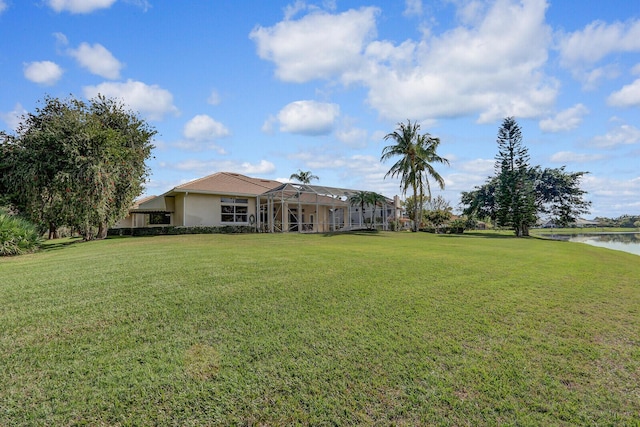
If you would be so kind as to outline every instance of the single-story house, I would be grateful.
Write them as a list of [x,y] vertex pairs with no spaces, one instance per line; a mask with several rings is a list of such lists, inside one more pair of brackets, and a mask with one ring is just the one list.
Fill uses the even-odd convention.
[[229,172],[220,172],[182,184],[159,196],[154,196],[139,200],[129,211],[129,215],[117,223],[113,228],[131,228],[165,226],[195,227],[200,226],[249,226],[263,232],[325,232],[363,228],[374,223],[377,228],[390,229],[390,223],[400,218],[401,209],[399,197],[388,199],[380,206],[365,205],[364,219],[359,205],[353,205],[348,201],[357,190],[296,183],[283,183],[278,181],[251,177]]

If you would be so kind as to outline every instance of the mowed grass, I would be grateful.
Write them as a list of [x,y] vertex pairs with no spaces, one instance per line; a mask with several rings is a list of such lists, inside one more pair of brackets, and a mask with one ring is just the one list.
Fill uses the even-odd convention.
[[107,426],[174,425],[637,425],[640,421],[640,257],[581,244],[530,238],[525,240],[492,232],[443,237],[424,233],[389,233],[334,235],[263,234],[245,235],[200,235],[110,239],[97,242],[49,245],[44,252],[0,260],[0,425],[102,425]]

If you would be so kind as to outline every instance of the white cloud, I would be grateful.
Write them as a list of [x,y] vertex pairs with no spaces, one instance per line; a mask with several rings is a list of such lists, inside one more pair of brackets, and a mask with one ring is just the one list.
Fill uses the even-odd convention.
[[608,24],[602,21],[593,21],[582,30],[561,36],[559,43],[561,63],[568,68],[587,66],[594,64],[611,53],[626,52],[640,52],[640,18],[623,23],[619,22]]
[[139,112],[150,120],[160,120],[167,114],[178,114],[178,109],[173,104],[173,95],[167,90],[162,88],[157,85],[150,85],[137,81],[129,80],[126,82],[105,82],[95,86],[85,86],[83,89],[84,97],[91,98],[101,94],[107,97],[120,99],[133,110]]
[[152,7],[148,0],[125,0],[126,2],[127,3],[132,4],[135,6],[139,7],[145,12],[149,10]]
[[596,210],[598,206],[606,207],[606,216],[613,217],[619,216],[625,214],[632,214],[638,211],[640,204],[637,196],[640,192],[640,176],[625,180],[591,174],[583,176],[581,187],[589,193],[589,197],[593,200],[592,216],[599,216],[604,215]]
[[248,162],[223,161],[213,160],[208,161],[192,159],[180,162],[175,165],[175,169],[187,171],[200,175],[204,175],[220,171],[234,172],[243,174],[256,176],[268,174],[274,172],[276,168],[272,162],[265,160],[260,160],[257,164]]
[[550,161],[556,163],[584,163],[591,162],[603,159],[605,157],[600,154],[595,154],[577,153],[569,151],[562,151],[554,154],[550,157]]
[[313,12],[295,21],[286,19],[272,27],[255,27],[249,36],[257,45],[258,55],[263,59],[273,61],[276,65],[276,74],[280,80],[299,83],[317,79],[327,79],[359,65],[364,45],[375,35],[375,18],[379,9],[369,7],[356,10],[351,10],[335,15],[320,11]]
[[105,47],[97,43],[93,45],[86,43],[81,43],[77,49],[69,49],[68,53],[75,58],[82,67],[86,68],[92,73],[108,79],[118,79],[120,76],[120,71],[123,66]]
[[628,145],[640,143],[640,129],[627,124],[623,124],[608,132],[607,134],[594,137],[591,142],[594,146],[605,148],[610,148],[622,145]]
[[620,74],[619,67],[615,64],[607,64],[607,65],[587,71],[574,70],[573,76],[581,81],[585,90],[592,90],[596,88],[601,80],[605,79],[610,80],[617,78]]
[[340,113],[340,107],[336,104],[306,100],[293,102],[284,107],[277,116],[280,126],[280,131],[297,134],[310,135],[321,135],[330,133],[334,126],[334,124]]
[[302,11],[307,9],[307,6],[305,2],[301,0],[296,0],[295,3],[288,5],[284,8],[284,16],[285,20],[289,20]]
[[277,117],[270,115],[265,121],[263,124],[262,129],[261,127],[262,132],[269,134],[273,134],[274,132],[274,126],[278,121]]
[[228,129],[221,123],[208,116],[209,115],[197,115],[186,123],[183,130],[183,134],[186,138],[198,141],[210,141],[228,136],[230,133]]
[[355,120],[349,117],[345,117],[342,121],[340,128],[336,130],[335,135],[337,139],[352,148],[362,148],[366,147],[368,142],[367,140],[368,134],[367,130],[355,127]]
[[67,36],[63,33],[59,32],[54,32],[53,35],[56,41],[56,45],[59,47],[65,47],[69,44]]
[[488,5],[486,2],[479,0],[453,0],[457,6],[456,15],[462,24],[471,26],[476,25],[482,21],[483,17],[486,12]]
[[368,89],[368,103],[386,119],[403,120],[410,116],[420,120],[478,114],[480,122],[490,122],[512,115],[522,118],[539,117],[548,113],[557,98],[558,82],[543,73],[552,39],[550,27],[545,23],[546,0],[498,0],[489,7],[470,6],[468,2],[460,2],[459,10],[466,8],[467,19],[472,22],[437,35],[427,34],[419,41],[407,40],[398,44],[387,41],[374,41],[377,9],[350,10],[341,14],[313,13],[295,21],[285,20],[269,28],[258,27],[251,34],[261,58],[274,62],[277,76],[284,81],[305,82],[314,79],[336,79],[347,85],[353,83],[362,85]]
[[423,9],[422,0],[405,0],[405,9],[403,13],[406,16],[418,16],[422,15],[423,11]]
[[220,95],[219,94],[216,90],[212,90],[212,91],[207,99],[207,103],[211,105],[219,105],[221,101]]
[[32,62],[24,64],[24,76],[29,80],[36,83],[49,86],[54,85],[61,77],[64,71],[56,63],[49,61],[42,61],[38,62]]
[[17,103],[12,111],[0,113],[0,119],[6,123],[10,129],[15,131],[22,120],[22,116],[26,115],[28,113],[26,109],[19,103]]
[[[550,29],[544,22],[546,3],[540,0],[517,3],[507,0],[498,0],[472,27],[458,27],[441,35],[434,35],[417,43],[407,42],[396,47],[386,46],[384,50],[368,50],[369,69],[363,70],[361,78],[370,89],[368,102],[385,117],[397,120],[410,116],[423,118],[452,117],[479,113],[479,122],[491,122],[506,116],[536,117],[547,111],[554,102],[557,95],[557,84],[541,72],[547,60],[547,50],[550,43]],[[395,56],[385,56],[385,50]]]
[[480,159],[476,159],[456,164],[456,168],[461,171],[468,172],[481,175],[485,177],[493,173],[494,172],[495,160],[493,159],[482,159],[478,158]]
[[0,15],[5,10],[7,9],[7,5],[5,1],[6,0],[0,0]]
[[355,148],[362,148],[366,147],[367,143],[367,137],[368,133],[365,129],[357,128],[349,126],[346,126],[336,131],[336,138],[350,147]]
[[576,105],[558,113],[555,117],[548,118],[540,121],[539,126],[542,131],[547,132],[559,132],[572,130],[578,127],[582,122],[583,116],[589,113],[589,110],[582,104],[576,104]]
[[640,106],[640,79],[636,79],[633,83],[623,86],[621,90],[613,93],[608,97],[607,102],[609,105],[617,107],[633,107]]
[[67,11],[76,14],[90,13],[99,9],[109,8],[117,0],[47,0],[47,4],[55,11],[58,12]]

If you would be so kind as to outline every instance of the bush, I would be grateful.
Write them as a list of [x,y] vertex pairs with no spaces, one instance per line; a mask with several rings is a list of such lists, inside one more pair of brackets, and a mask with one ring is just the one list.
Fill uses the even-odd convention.
[[17,216],[9,214],[6,210],[0,208],[0,256],[5,256],[18,255],[33,252],[39,249],[42,243],[42,238],[36,226],[28,221]]

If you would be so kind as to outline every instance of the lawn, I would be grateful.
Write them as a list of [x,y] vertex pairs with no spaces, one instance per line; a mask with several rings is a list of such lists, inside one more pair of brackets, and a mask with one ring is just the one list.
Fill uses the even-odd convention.
[[337,235],[264,234],[168,236],[112,239],[86,243],[50,244],[40,253],[0,260],[0,426],[100,425],[109,426],[168,425],[547,425],[637,425],[640,421],[640,260],[638,256],[579,244],[485,232],[456,236],[419,233],[372,233]]

